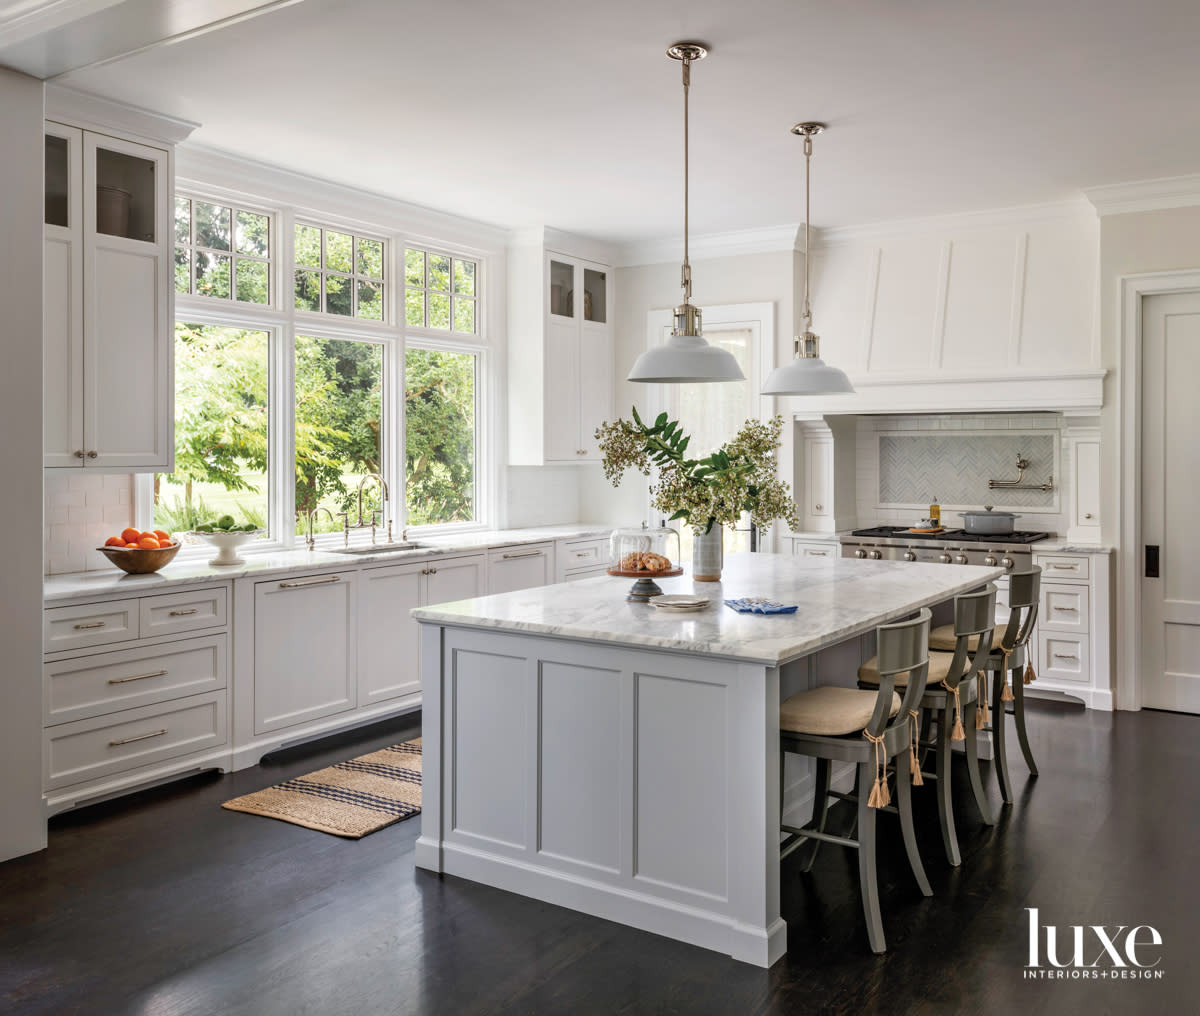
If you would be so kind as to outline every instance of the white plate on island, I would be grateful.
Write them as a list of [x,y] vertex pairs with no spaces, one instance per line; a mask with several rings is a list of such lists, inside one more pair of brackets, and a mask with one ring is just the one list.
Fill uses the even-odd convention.
[[650,598],[648,602],[657,608],[671,612],[690,612],[702,610],[710,604],[710,599],[683,594],[667,594]]

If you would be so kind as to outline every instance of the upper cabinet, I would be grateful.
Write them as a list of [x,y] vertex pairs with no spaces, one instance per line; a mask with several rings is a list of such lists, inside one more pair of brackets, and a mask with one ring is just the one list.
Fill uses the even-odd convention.
[[600,455],[593,431],[613,414],[613,271],[608,265],[550,249],[539,243],[516,244],[509,252],[509,429],[509,463],[516,465],[599,461]]
[[172,156],[169,144],[158,147],[48,120],[45,141],[44,316],[44,463],[51,467],[104,467],[129,471],[170,471],[173,465],[171,240]]

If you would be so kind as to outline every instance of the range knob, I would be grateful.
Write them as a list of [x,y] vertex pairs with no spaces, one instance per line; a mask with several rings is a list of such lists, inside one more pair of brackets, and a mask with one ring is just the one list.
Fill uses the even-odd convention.
[[986,566],[993,567],[997,565],[997,559],[993,555],[989,555],[984,558],[984,563]]
[[968,564],[968,559],[966,555],[962,553],[955,555],[954,562],[960,564]]
[[867,551],[861,548],[859,548],[854,551],[854,557],[858,559],[865,559],[867,556]]
[[872,549],[869,553],[868,557],[873,560],[880,560],[882,556],[881,551]]
[[1011,570],[1014,566],[1014,561],[1011,557],[1007,557],[1002,558],[1000,564],[1007,570]]
[[942,553],[939,557],[939,562],[948,564],[952,562],[951,556],[947,553]]
[[903,554],[903,560],[911,562],[916,560],[916,556],[914,552],[910,550],[906,550]]

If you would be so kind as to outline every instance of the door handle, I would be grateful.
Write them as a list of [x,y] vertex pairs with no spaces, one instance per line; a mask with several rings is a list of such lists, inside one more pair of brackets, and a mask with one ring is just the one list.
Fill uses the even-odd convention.
[[307,580],[279,582],[278,587],[281,589],[302,588],[306,587],[338,583],[341,577],[336,575],[325,578],[319,578]]
[[502,555],[502,559],[508,560],[532,557],[542,555],[543,551],[539,550],[522,553],[506,553]]
[[1150,578],[1160,578],[1159,552],[1159,545],[1145,545],[1145,577]]

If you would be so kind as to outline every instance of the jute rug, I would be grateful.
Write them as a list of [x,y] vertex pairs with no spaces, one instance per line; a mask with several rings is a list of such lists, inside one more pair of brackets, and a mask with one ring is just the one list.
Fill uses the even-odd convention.
[[419,738],[379,750],[226,802],[222,808],[279,819],[320,831],[356,839],[421,812],[422,746]]

